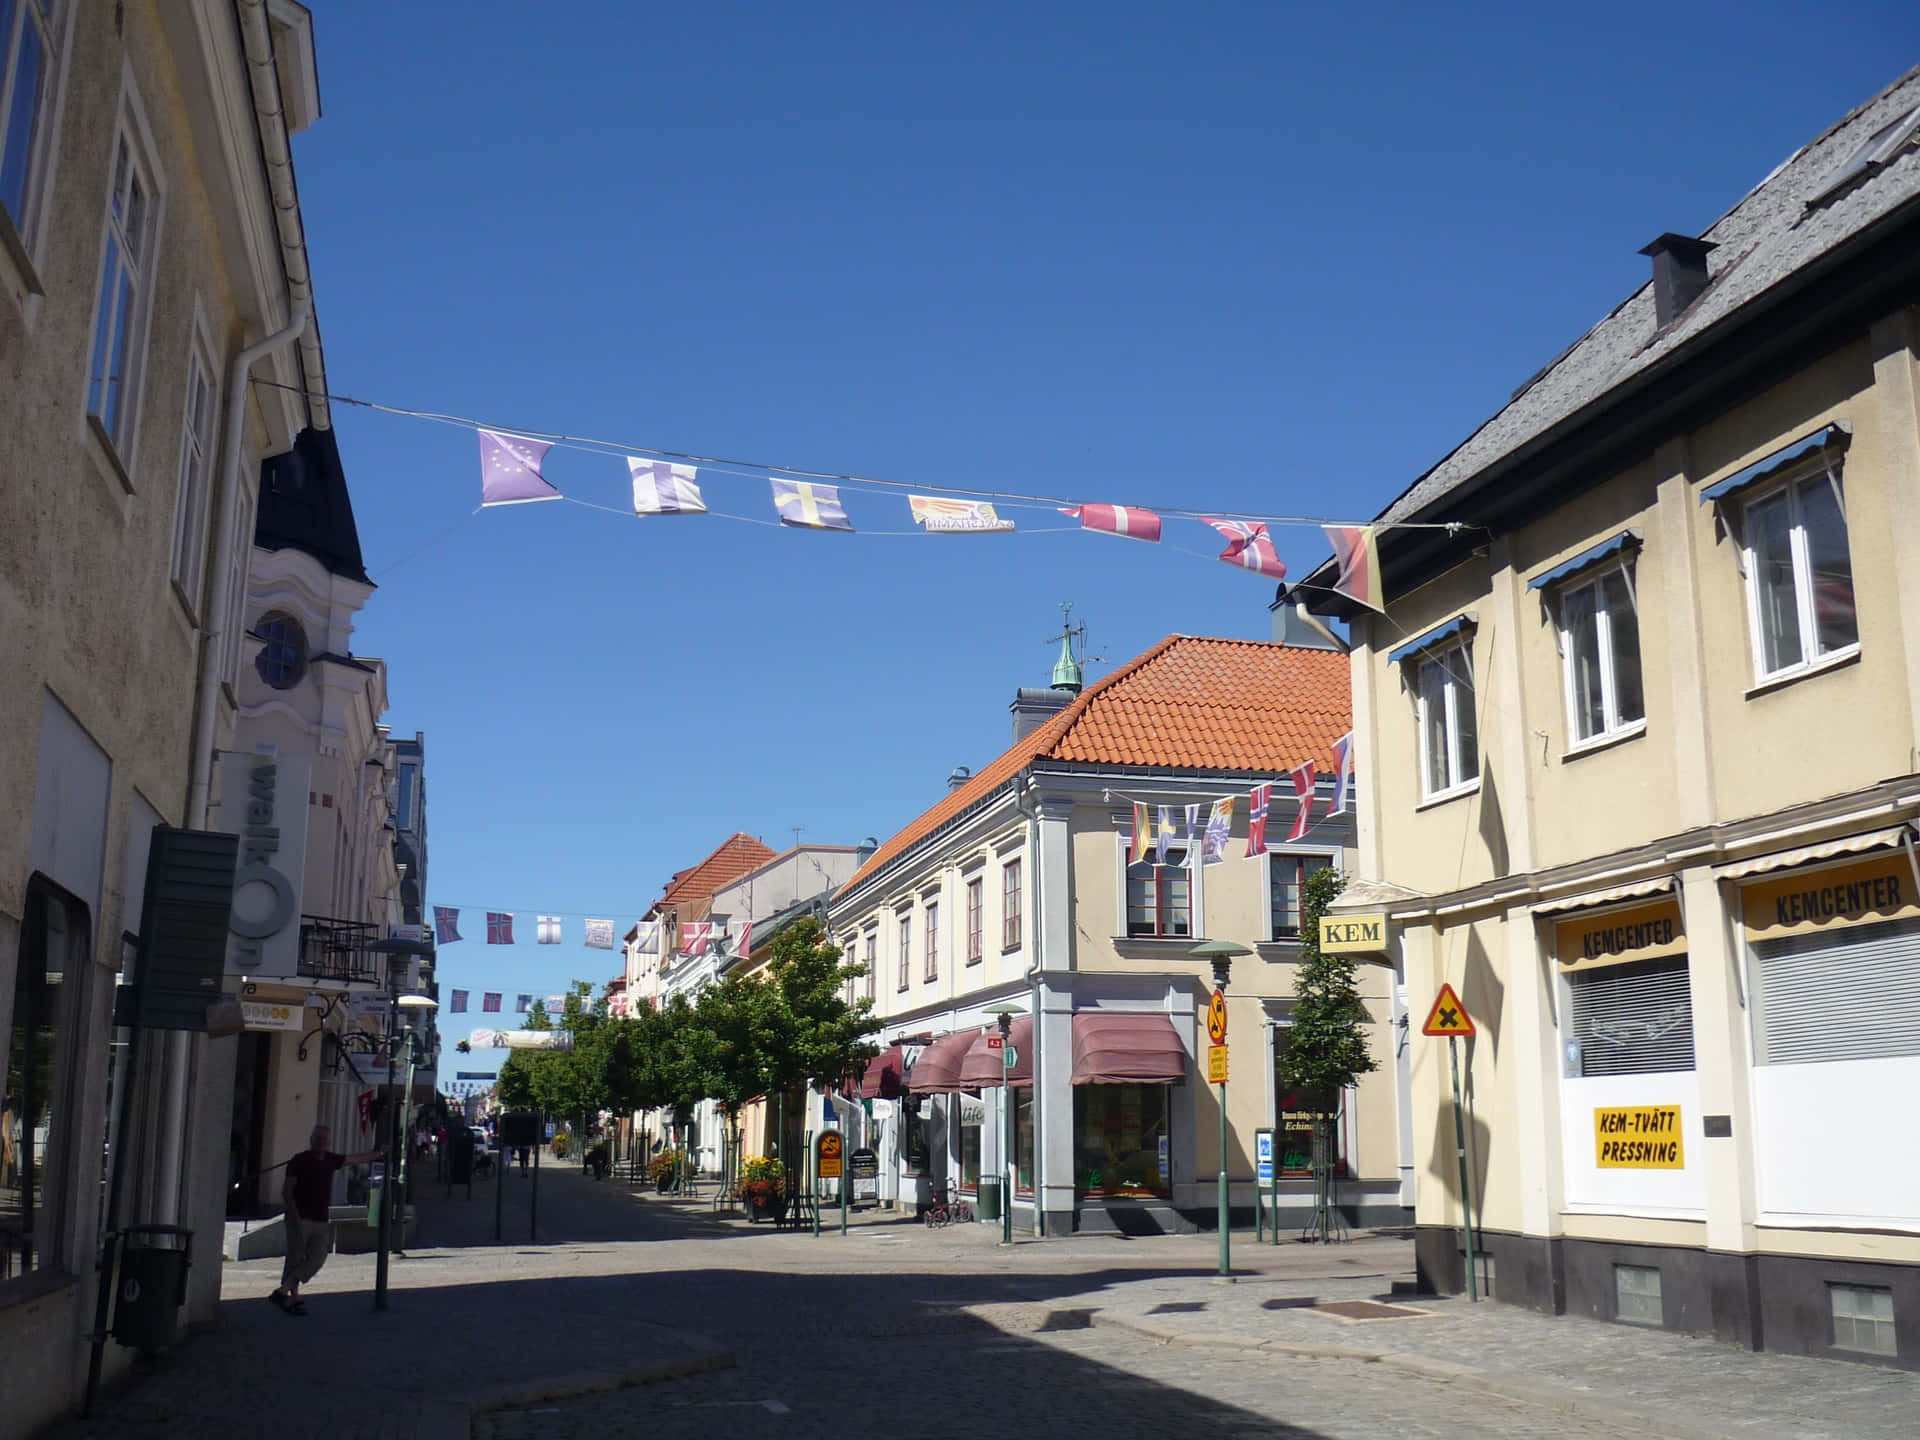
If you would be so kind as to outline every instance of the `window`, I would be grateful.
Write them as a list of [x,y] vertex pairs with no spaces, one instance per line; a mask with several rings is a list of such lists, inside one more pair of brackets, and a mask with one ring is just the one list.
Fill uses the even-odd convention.
[[929,982],[937,980],[939,967],[938,940],[939,930],[939,907],[937,902],[929,902],[925,907],[923,944],[924,948],[924,980]]
[[968,1193],[978,1193],[981,1168],[982,1132],[984,1109],[980,1102],[961,1097],[961,1113],[959,1131],[959,1188]]
[[50,148],[59,0],[0,0],[0,206],[23,242],[31,232]]
[[911,915],[903,912],[898,918],[898,957],[897,988],[901,991],[908,990],[910,982]]
[[262,679],[275,690],[291,689],[304,675],[307,659],[307,642],[302,628],[296,620],[282,612],[268,612],[257,622],[256,633],[265,642],[256,662],[256,669]]
[[1158,1084],[1095,1084],[1073,1086],[1074,1172],[1077,1194],[1143,1198],[1170,1194],[1169,1148],[1170,1087]]
[[1624,1075],[1693,1070],[1695,1064],[1688,965],[1685,955],[1570,972],[1567,976],[1571,999],[1567,1073],[1574,1076]]
[[1920,1056],[1920,989],[1912,979],[1920,970],[1920,935],[1903,922],[1851,926],[1842,934],[1813,934],[1754,944],[1753,985],[1757,1031],[1756,1058],[1760,1064],[1815,1063]]
[[1270,938],[1276,940],[1299,938],[1301,928],[1303,886],[1310,876],[1333,865],[1333,857],[1324,854],[1304,855],[1273,853],[1270,857]]
[[1858,645],[1857,621],[1841,483],[1837,475],[1824,472],[1773,491],[1744,506],[1745,558],[1754,634],[1756,675],[1763,680],[1805,668]]
[[1275,1121],[1275,1162],[1282,1176],[1312,1175],[1316,1145],[1331,1142],[1333,1174],[1340,1178],[1350,1174],[1345,1148],[1346,1127],[1339,1122],[1343,1101],[1340,1092],[1292,1084],[1285,1077],[1284,1065],[1292,1041],[1292,1023],[1273,1025]]
[[1022,924],[1022,862],[1018,857],[1004,864],[1002,871],[1003,888],[1002,941],[1003,950],[1012,950],[1020,947]]
[[199,611],[205,550],[204,527],[213,451],[214,397],[211,365],[198,338],[190,349],[176,510],[171,576],[194,612]]
[[1561,652],[1564,657],[1571,744],[1579,744],[1627,732],[1643,724],[1645,713],[1633,572],[1623,565],[1563,591],[1560,597]]
[[399,829],[406,830],[411,826],[412,821],[415,779],[418,767],[412,764],[401,764],[397,804],[397,825]]
[[865,983],[865,995],[868,1000],[875,999],[877,978],[877,932],[871,932],[866,935],[864,953],[866,970]]
[[1127,866],[1126,872],[1127,934],[1131,937],[1187,937],[1191,935],[1191,873],[1184,866],[1185,847],[1168,847],[1168,865],[1156,865],[1149,860]]
[[70,1147],[72,1068],[66,1044],[74,1035],[76,992],[85,974],[89,941],[86,908],[36,876],[29,884],[9,1020],[4,1091],[0,1093],[0,1280],[69,1264],[62,1240],[68,1187],[65,1160]]
[[1477,782],[1479,769],[1471,645],[1463,643],[1423,655],[1418,660],[1416,692],[1424,794],[1429,798],[1449,795]]
[[967,914],[967,941],[966,964],[971,965],[980,963],[983,957],[984,883],[980,877],[967,881],[966,892]]
[[[233,687],[237,682],[248,569],[252,548],[250,542],[231,546],[224,600],[226,612],[223,629],[220,677],[223,683]],[[243,492],[237,502],[235,535],[251,537],[253,533],[253,500]],[[222,598],[217,595],[210,604],[219,604]]]
[[118,457],[124,462],[131,456],[132,431],[140,381],[141,337],[152,270],[153,191],[125,125],[118,137],[95,324],[87,410],[99,422]]
[[1030,1085],[1015,1088],[1014,1174],[1015,1193],[1019,1196],[1032,1196],[1034,1192],[1035,1127],[1034,1122],[1034,1089]]
[[1829,1284],[1834,1348],[1887,1356],[1898,1355],[1892,1292],[1890,1288]]
[[1616,1318],[1626,1322],[1656,1326],[1663,1325],[1661,1273],[1657,1267],[1617,1264],[1613,1266],[1616,1294]]

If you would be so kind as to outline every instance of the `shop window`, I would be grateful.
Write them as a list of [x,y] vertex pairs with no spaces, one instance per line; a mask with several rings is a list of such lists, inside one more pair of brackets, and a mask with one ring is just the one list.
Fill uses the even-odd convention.
[[1884,1356],[1896,1356],[1898,1352],[1892,1290],[1888,1288],[1830,1284],[1828,1288],[1832,1318],[1834,1348]]
[[1591,580],[1585,580],[1562,591],[1559,598],[1560,629],[1571,742],[1575,745],[1620,735],[1642,727],[1645,717],[1636,599],[1631,566],[1618,566]]
[[1631,1323],[1659,1326],[1664,1323],[1660,1269],[1656,1267],[1617,1264],[1613,1266],[1615,1286],[1615,1318]]
[[1181,847],[1169,847],[1166,865],[1159,865],[1147,860],[1128,866],[1126,872],[1127,935],[1131,937],[1189,937],[1192,933],[1191,895],[1193,874],[1184,865],[1186,850]]
[[1854,926],[1838,934],[1815,934],[1755,943],[1753,969],[1758,1059],[1761,1064],[1811,1063],[1920,1056],[1920,987],[1913,978],[1920,970],[1920,934],[1910,924],[1894,923]]
[[959,1138],[960,1187],[970,1193],[977,1192],[981,1171],[982,1113],[979,1103],[963,1099]]
[[1333,867],[1333,857],[1325,854],[1307,855],[1274,853],[1269,856],[1270,922],[1270,938],[1274,940],[1297,939],[1301,931],[1303,889],[1307,879],[1317,872]]
[[29,882],[9,1022],[4,1091],[0,1093],[0,1281],[35,1271],[69,1267],[61,1238],[66,1222],[67,1172],[74,1119],[71,1047],[79,1043],[76,994],[86,972],[89,949],[88,917],[84,905],[36,876]]
[[1695,1060],[1687,957],[1680,956],[1571,972],[1567,977],[1570,998],[1567,1073],[1575,1077],[1654,1073],[1693,1070]]
[[1075,1188],[1082,1195],[1142,1198],[1169,1195],[1169,1089],[1166,1085],[1086,1085],[1073,1087]]
[[1471,642],[1464,642],[1426,653],[1418,659],[1415,690],[1424,796],[1429,799],[1446,797],[1478,783],[1479,768]]
[[1016,1088],[1015,1109],[1015,1190],[1017,1195],[1032,1196],[1034,1191],[1034,1091],[1031,1086]]
[[1741,516],[1757,679],[1784,676],[1854,648],[1859,638],[1842,486],[1837,472],[1825,471],[1746,501]]
[[1339,1097],[1326,1091],[1292,1085],[1283,1078],[1282,1063],[1292,1038],[1290,1025],[1274,1026],[1275,1086],[1275,1164],[1281,1175],[1304,1176],[1314,1174],[1314,1149],[1316,1132],[1323,1134],[1331,1128],[1334,1150],[1333,1167],[1336,1177],[1348,1176],[1348,1160],[1344,1152],[1345,1137],[1339,1124]]

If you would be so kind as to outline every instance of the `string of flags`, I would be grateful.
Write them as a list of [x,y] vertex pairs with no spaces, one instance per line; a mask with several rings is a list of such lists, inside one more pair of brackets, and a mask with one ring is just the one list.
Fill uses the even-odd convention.
[[[460,907],[435,905],[433,909],[436,944],[445,945],[461,941],[465,938],[459,931]],[[486,911],[486,942],[490,945],[511,945],[515,943],[514,927],[515,917],[513,912]],[[586,918],[584,924],[584,943],[587,948],[610,950],[615,949],[614,922],[610,919]],[[536,941],[542,945],[557,945],[563,943],[564,922],[561,916],[541,914],[536,917]]]
[[[1135,801],[1128,863],[1150,862],[1165,867],[1171,850],[1177,845],[1184,853],[1180,864],[1189,869],[1223,862],[1227,857],[1237,798],[1228,795],[1207,806],[1195,802],[1184,806],[1184,828],[1176,824],[1175,806]],[[1311,826],[1317,776],[1316,762],[1309,760],[1288,772],[1289,788],[1298,807],[1285,843],[1296,843],[1305,836]],[[1249,821],[1245,857],[1250,858],[1270,853],[1267,834],[1275,784],[1266,783],[1252,787],[1248,796]],[[1335,785],[1324,819],[1346,812],[1350,802],[1353,770],[1353,737],[1350,731],[1335,742]]]
[[[477,432],[481,454],[481,508],[567,498],[541,471],[553,443],[481,427]],[[700,489],[698,465],[626,456],[636,517],[712,514]],[[782,528],[856,533],[838,484],[768,475],[775,518]],[[1376,610],[1382,610],[1375,526],[1321,525],[1340,563],[1334,591]],[[910,518],[927,534],[986,534],[1014,532],[1016,523],[1000,515],[991,501],[946,496],[907,494]],[[1195,516],[1228,542],[1217,558],[1224,563],[1278,581],[1288,574],[1265,521]],[[1055,507],[1087,531],[1150,543],[1160,543],[1165,522],[1159,513],[1139,507],[1100,503]]]

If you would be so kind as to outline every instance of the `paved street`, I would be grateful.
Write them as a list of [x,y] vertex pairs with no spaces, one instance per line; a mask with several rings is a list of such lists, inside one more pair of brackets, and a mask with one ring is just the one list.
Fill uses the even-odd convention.
[[[989,1226],[930,1232],[910,1223],[870,1220],[817,1239],[716,1218],[705,1204],[668,1201],[552,1167],[541,1172],[539,1244],[527,1241],[529,1179],[507,1177],[504,1246],[492,1246],[493,1193],[423,1198],[423,1248],[394,1261],[391,1313],[371,1313],[372,1256],[334,1256],[310,1291],[312,1315],[290,1320],[265,1305],[278,1262],[228,1264],[224,1330],[196,1340],[86,1421],[60,1427],[61,1440],[257,1435],[444,1440],[560,1440],[603,1435],[844,1437],[896,1432],[966,1433],[1038,1425],[1057,1435],[1223,1434],[1358,1440],[1389,1436],[1912,1436],[1920,1409],[1920,1377],[1864,1367],[1750,1354],[1685,1337],[1392,1294],[1411,1266],[1406,1241],[1370,1237],[1340,1248],[1236,1246],[1237,1284],[1214,1284],[1211,1238],[1070,1239],[1000,1248]],[[1316,1305],[1380,1298],[1414,1314],[1354,1320]]]

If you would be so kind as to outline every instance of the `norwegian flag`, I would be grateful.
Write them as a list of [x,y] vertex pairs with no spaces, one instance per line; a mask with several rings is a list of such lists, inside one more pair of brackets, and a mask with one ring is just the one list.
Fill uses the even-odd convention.
[[1299,812],[1292,830],[1289,835],[1289,842],[1295,842],[1301,839],[1308,829],[1315,784],[1316,764],[1310,760],[1289,772],[1295,796],[1299,803]]
[[1221,561],[1279,580],[1285,577],[1288,569],[1278,556],[1265,523],[1209,518],[1205,522],[1227,539],[1228,544],[1218,557]]
[[468,1007],[469,991],[457,989],[451,992],[451,1000],[450,1013],[465,1013]]
[[514,945],[513,928],[513,914],[505,912],[487,912],[487,943],[491,945]]
[[1144,509],[1106,504],[1086,504],[1078,506],[1061,508],[1061,514],[1080,520],[1082,528],[1150,542],[1158,542],[1161,538],[1162,520],[1158,514]]
[[483,1013],[500,1013],[502,1006],[502,992],[484,992],[483,997],[482,1009]]
[[458,929],[459,910],[453,907],[434,906],[434,919],[437,944],[446,944],[456,942],[462,939]]
[[1267,853],[1266,829],[1273,785],[1267,784],[1251,788],[1249,800],[1250,810],[1246,856],[1253,857]]

